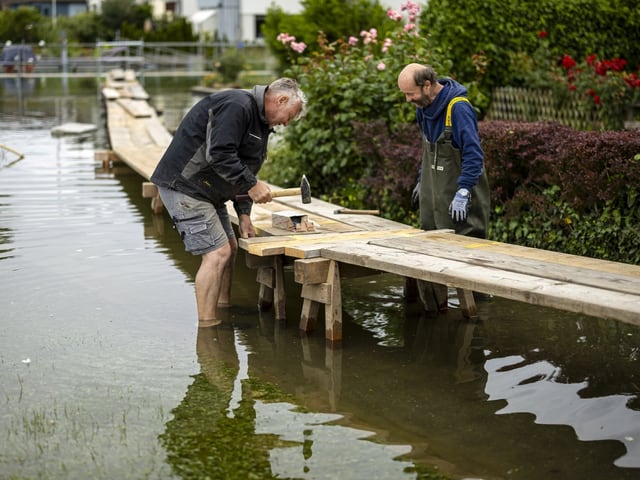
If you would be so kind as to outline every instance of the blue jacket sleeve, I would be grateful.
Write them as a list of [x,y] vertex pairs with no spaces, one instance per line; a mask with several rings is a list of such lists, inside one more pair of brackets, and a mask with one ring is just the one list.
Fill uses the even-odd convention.
[[458,148],[461,152],[461,173],[458,179],[458,188],[464,188],[471,190],[478,182],[484,167],[484,156],[479,137],[476,114],[473,106],[466,102],[457,102],[452,108],[452,129],[454,146]]

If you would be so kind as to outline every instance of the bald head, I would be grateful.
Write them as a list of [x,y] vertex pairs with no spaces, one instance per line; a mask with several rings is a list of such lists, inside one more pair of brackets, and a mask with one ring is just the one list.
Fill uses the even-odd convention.
[[417,106],[422,108],[431,104],[442,87],[437,81],[436,73],[431,66],[412,63],[404,67],[398,77],[398,87],[405,96],[407,102],[413,103]]

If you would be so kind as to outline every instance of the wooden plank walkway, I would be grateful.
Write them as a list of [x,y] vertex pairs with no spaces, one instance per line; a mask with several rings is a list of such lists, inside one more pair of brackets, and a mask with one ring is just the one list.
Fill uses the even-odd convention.
[[[419,279],[457,288],[463,314],[472,318],[476,312],[472,292],[481,292],[532,304],[640,325],[640,267],[461,236],[448,231],[427,232],[369,214],[337,213],[339,206],[313,198],[311,204],[304,204],[297,197],[280,197],[269,204],[254,205],[251,216],[259,236],[249,239],[240,239],[239,244],[247,253],[247,264],[258,271],[256,277],[260,286],[259,306],[264,309],[274,307],[276,319],[285,320],[284,264],[293,260],[295,281],[300,283],[303,305],[300,317],[300,329],[307,331],[314,329],[322,307],[324,311],[326,339],[333,342],[342,340],[342,323],[341,278],[356,273],[388,272],[409,279]],[[172,138],[147,102],[147,97],[134,79],[119,75],[108,81],[103,92],[107,109],[109,136],[113,153],[147,180]],[[296,232],[273,225],[274,213],[298,212],[313,225],[313,231]],[[154,186],[147,183],[144,196],[152,198],[152,208],[158,213],[162,206]],[[229,203],[230,218],[237,224],[235,212]],[[312,194],[314,179],[310,179]]]
[[[107,115],[107,126],[111,150],[110,155],[106,155],[103,161],[122,161],[148,181],[162,155],[171,141],[171,135],[158,116],[155,110],[148,103],[149,96],[144,90],[131,71],[113,70],[107,74],[102,91],[103,98]],[[152,209],[158,213],[162,211],[162,204],[155,188],[146,183],[143,187],[143,196],[152,198]]]
[[[335,311],[336,294],[332,289],[339,289],[340,270],[348,265],[446,285],[457,289],[466,316],[474,316],[475,306],[471,292],[485,293],[537,305],[640,325],[640,266],[607,261],[462,236],[446,231],[427,232],[370,215],[350,215],[334,214],[336,206],[316,199],[305,205],[298,201],[278,199],[284,209],[298,209],[320,226],[312,233],[294,233],[276,229],[265,222],[257,222],[261,227],[261,237],[240,240],[240,246],[253,256],[274,260],[279,256],[293,258],[296,281],[302,284],[303,310],[301,317],[301,329],[313,328],[320,307],[324,307],[326,335],[329,340],[339,340],[341,336],[341,314]],[[278,264],[254,263],[272,270],[271,275],[259,274],[258,279],[269,279],[267,286],[275,289],[274,302],[283,294],[278,292]],[[258,213],[270,207],[255,206],[257,216],[268,219],[268,212]],[[341,225],[340,231],[335,231],[334,225]],[[276,307],[276,312],[283,312],[283,307]]]

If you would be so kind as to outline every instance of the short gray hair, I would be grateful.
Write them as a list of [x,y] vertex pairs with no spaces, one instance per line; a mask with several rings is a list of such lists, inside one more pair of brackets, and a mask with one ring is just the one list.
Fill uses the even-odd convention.
[[269,90],[289,95],[289,103],[294,102],[299,102],[301,106],[301,114],[305,111],[307,103],[307,99],[305,94],[300,88],[297,82],[291,78],[284,77],[274,80],[268,87]]

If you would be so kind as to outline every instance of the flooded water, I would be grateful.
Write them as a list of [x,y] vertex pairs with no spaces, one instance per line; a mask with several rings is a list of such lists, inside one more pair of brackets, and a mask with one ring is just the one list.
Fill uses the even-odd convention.
[[[463,322],[453,299],[449,313],[430,319],[402,299],[402,279],[382,274],[343,281],[344,340],[341,348],[327,348],[322,332],[301,336],[297,327],[301,304],[291,268],[286,271],[288,322],[275,322],[271,312],[258,312],[255,274],[238,257],[231,309],[220,329],[197,329],[193,281],[199,260],[186,253],[167,216],[153,216],[148,199],[141,199],[141,178],[122,166],[106,171],[94,160],[94,151],[106,147],[104,119],[95,83],[92,79],[46,79],[17,84],[14,79],[3,79],[0,101],[0,144],[25,155],[21,160],[5,149],[0,164],[0,479],[271,479],[572,479],[625,480],[640,476],[640,328],[494,298],[479,304],[480,323]],[[171,129],[194,100],[188,89],[198,80],[147,78],[144,84]],[[51,128],[66,122],[91,123],[97,131],[69,137],[53,137]]]

